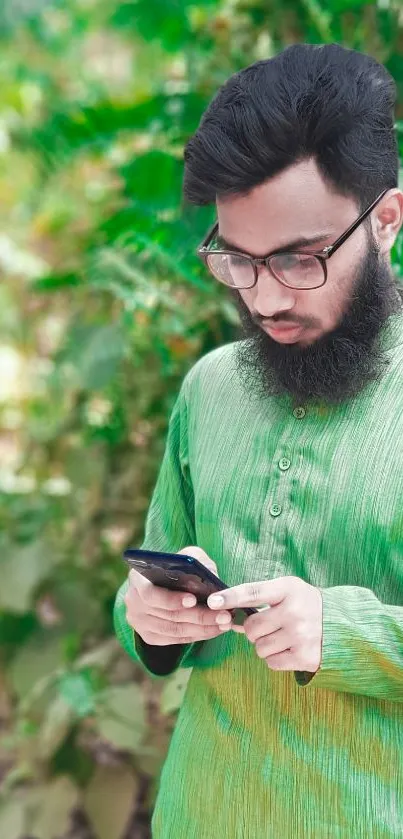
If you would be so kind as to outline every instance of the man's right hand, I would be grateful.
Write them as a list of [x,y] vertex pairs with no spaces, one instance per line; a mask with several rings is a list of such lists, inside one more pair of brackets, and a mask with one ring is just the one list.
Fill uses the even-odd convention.
[[[129,587],[124,599],[126,604],[126,618],[129,624],[143,640],[146,644],[158,646],[192,643],[216,637],[231,628],[231,615],[229,611],[222,610],[215,612],[205,605],[197,605],[195,595],[173,591],[154,585],[133,568],[129,573]],[[190,546],[177,552],[192,556],[216,574],[217,569],[215,564],[202,549],[196,546]]]

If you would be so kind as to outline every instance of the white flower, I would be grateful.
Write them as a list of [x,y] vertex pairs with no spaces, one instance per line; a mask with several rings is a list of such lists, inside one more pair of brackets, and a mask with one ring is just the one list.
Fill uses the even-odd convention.
[[49,495],[58,496],[63,496],[67,495],[71,492],[72,486],[71,482],[67,478],[63,476],[51,478],[44,482],[41,487],[42,491]]
[[0,491],[9,494],[28,494],[34,491],[37,485],[34,477],[26,475],[17,475],[11,472],[7,472],[3,471],[0,475]]

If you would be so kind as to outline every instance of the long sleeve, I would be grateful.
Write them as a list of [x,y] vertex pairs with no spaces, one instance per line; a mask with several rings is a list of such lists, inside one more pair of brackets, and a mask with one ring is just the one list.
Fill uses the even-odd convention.
[[312,689],[316,687],[394,701],[403,702],[403,606],[387,605],[379,601],[370,589],[350,586],[338,586],[321,589],[323,600],[323,630],[322,663],[316,674],[295,676],[301,686],[307,685]]
[[[187,411],[185,395],[187,382],[185,378],[171,414],[164,456],[147,515],[144,540],[141,547],[145,549],[172,552],[176,552],[187,545],[195,544],[194,507],[194,500],[188,460],[187,419]],[[166,676],[181,666],[192,667],[193,657],[203,642],[159,647],[146,644],[142,638],[127,624],[124,598],[128,585],[127,579],[120,588],[117,594],[114,607],[114,624],[117,637],[123,647],[130,656],[141,663],[148,673],[155,676]]]

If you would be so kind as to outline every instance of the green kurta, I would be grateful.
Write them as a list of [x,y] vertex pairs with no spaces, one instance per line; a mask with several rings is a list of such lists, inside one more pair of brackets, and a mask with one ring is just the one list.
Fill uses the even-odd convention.
[[295,673],[270,670],[244,635],[228,632],[215,639],[180,648],[175,663],[169,662],[171,647],[151,648],[165,664],[159,667],[145,654],[125,619],[124,585],[117,595],[114,620],[118,637],[130,656],[141,658],[147,670],[161,675],[182,664],[193,668],[162,773],[152,824],[154,839],[393,839],[403,838],[403,321],[394,315],[383,335],[390,363],[382,379],[340,407],[296,405],[286,396],[253,401],[241,389],[234,362],[234,344],[225,345],[201,358],[186,375],[171,417],[166,450],[147,519],[143,548],[172,551],[197,544],[216,562],[220,576],[230,585],[293,574],[323,590],[323,663],[307,686],[298,685]]

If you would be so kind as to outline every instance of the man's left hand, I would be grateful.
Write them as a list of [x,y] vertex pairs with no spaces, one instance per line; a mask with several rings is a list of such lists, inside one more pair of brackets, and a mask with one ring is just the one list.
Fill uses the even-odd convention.
[[[231,610],[236,608],[266,606],[257,613],[246,618],[243,627],[233,625],[233,630],[245,633],[250,642],[254,644],[258,656],[266,661],[269,668],[279,670],[306,671],[314,674],[320,667],[322,655],[322,596],[319,589],[294,576],[286,576],[271,580],[242,584],[219,592],[219,595],[210,595],[206,604],[211,608]],[[222,601],[214,601],[215,597],[221,597]]]

